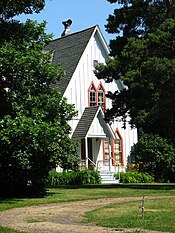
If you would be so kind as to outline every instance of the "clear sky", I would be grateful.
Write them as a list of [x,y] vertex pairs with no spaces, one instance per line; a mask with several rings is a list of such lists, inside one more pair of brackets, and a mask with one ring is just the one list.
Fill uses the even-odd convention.
[[106,0],[46,0],[46,6],[44,10],[39,14],[27,15],[22,15],[17,18],[24,22],[28,18],[39,21],[40,22],[44,20],[47,21],[47,28],[46,33],[54,33],[54,39],[59,38],[65,27],[62,25],[62,21],[69,19],[73,20],[71,27],[71,32],[76,32],[98,24],[108,44],[110,39],[115,38],[115,35],[108,34],[105,30],[104,24],[107,24],[107,20],[109,14],[113,14],[114,9],[116,8],[116,4],[111,4]]

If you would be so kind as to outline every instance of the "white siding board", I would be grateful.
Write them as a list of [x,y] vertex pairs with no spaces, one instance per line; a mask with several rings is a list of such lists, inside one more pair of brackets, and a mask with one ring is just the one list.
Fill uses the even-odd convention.
[[[89,41],[88,45],[84,51],[77,67],[64,94],[65,97],[67,97],[69,103],[75,104],[75,108],[78,112],[78,116],[71,121],[70,124],[72,128],[72,131],[74,131],[77,125],[78,121],[81,117],[83,113],[85,107],[88,107],[88,89],[92,81],[97,88],[101,82],[107,93],[109,91],[114,92],[122,89],[122,84],[118,81],[114,81],[111,83],[107,83],[103,80],[98,80],[95,75],[93,71],[94,69],[93,64],[93,60],[98,60],[98,62],[103,63],[108,59],[107,48],[103,48],[102,39],[99,38],[98,30],[96,31]],[[129,155],[130,149],[133,144],[137,142],[137,131],[130,128],[128,123],[126,129],[122,129],[124,123],[115,121],[113,122],[112,127],[114,131],[118,128],[123,138],[124,145],[123,146],[125,164],[127,161],[127,156]],[[88,135],[91,137],[105,138],[105,133],[100,126],[99,122],[97,117],[93,122],[92,126],[89,130]],[[98,148],[100,144],[97,145],[93,140],[93,145],[94,154],[97,154],[97,149],[99,152],[98,157],[103,158],[103,151],[102,146]],[[111,108],[112,104],[111,100],[107,98],[106,101],[106,108]]]
[[105,138],[106,136],[106,135],[103,129],[100,124],[99,119],[96,117],[93,122],[88,132],[88,136],[91,137],[101,137]]

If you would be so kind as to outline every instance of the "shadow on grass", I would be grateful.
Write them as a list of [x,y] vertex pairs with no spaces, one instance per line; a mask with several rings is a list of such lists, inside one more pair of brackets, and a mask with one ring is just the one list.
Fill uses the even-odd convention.
[[15,198],[6,198],[0,197],[0,203],[13,204],[14,204],[19,201],[21,201],[19,199]]
[[85,188],[89,189],[92,188],[92,189],[96,188],[100,189],[118,188],[122,188],[139,189],[145,189],[162,190],[170,190],[175,189],[175,183],[159,183],[153,184],[98,184],[74,185],[69,185],[51,186],[47,188],[55,188],[60,189],[58,188],[65,189],[78,189],[82,188],[87,189]]
[[116,189],[120,188],[120,189],[124,188],[123,189],[129,188],[128,189],[137,189],[161,190],[175,190],[175,183],[156,183],[150,184],[152,183],[149,184],[95,184],[77,185],[63,185],[51,186],[47,186],[45,191],[44,195],[40,196],[31,196],[27,195],[19,196],[0,196],[0,203],[10,203],[12,204],[22,199],[23,198],[41,198],[55,194],[55,192],[48,189],[54,189],[54,188],[58,190],[61,189]]

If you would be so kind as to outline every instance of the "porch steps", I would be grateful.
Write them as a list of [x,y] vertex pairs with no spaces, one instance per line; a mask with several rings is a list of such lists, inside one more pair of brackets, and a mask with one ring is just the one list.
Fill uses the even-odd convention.
[[101,181],[102,179],[102,184],[118,184],[119,182],[119,180],[117,179],[115,179],[114,174],[112,172],[105,170],[101,171],[100,170]]

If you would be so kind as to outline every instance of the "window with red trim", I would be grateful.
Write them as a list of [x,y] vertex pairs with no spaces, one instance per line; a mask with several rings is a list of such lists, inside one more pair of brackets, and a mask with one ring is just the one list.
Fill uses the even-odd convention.
[[113,139],[112,146],[112,154],[114,161],[113,159],[113,164],[120,164],[118,163],[122,164],[124,162],[123,159],[124,159],[123,156],[123,139],[118,129],[117,129],[115,133],[116,134],[118,135],[118,138],[114,140]]
[[104,98],[105,100],[105,94],[103,89],[101,85],[100,88],[98,90],[98,105],[101,106],[101,107],[104,112],[105,108],[105,103]]
[[105,90],[102,85],[101,82],[99,85],[97,89],[96,88],[93,83],[93,81],[88,90],[89,96],[89,106],[101,106],[101,107],[103,111],[107,110],[104,108],[106,108],[105,104],[106,106],[106,101]]
[[104,160],[109,160],[109,143],[107,139],[106,139],[103,141],[104,145],[103,143],[104,149]]
[[104,112],[106,110],[105,107],[106,98],[105,94],[105,90],[101,83],[100,84],[98,88],[98,106],[102,106],[101,107]]
[[121,140],[120,139],[116,139],[115,141],[114,139],[114,151],[113,152],[114,156],[114,160],[118,163],[122,163],[122,153]]
[[90,106],[96,106],[97,105],[96,102],[97,102],[96,99],[96,90],[94,86],[95,85],[91,85],[90,90]]

